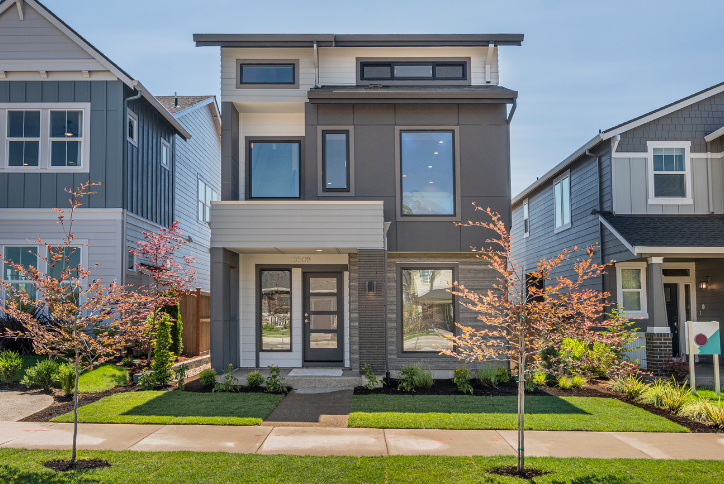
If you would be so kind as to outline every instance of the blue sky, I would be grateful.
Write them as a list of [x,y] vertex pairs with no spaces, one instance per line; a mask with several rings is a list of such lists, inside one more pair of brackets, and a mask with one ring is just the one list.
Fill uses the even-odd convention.
[[45,0],[45,4],[78,32],[156,94],[217,94],[219,90],[219,48],[195,48],[192,33],[524,33],[526,38],[521,47],[500,47],[501,85],[519,91],[518,106],[511,128],[512,192],[514,196],[598,132],[724,80],[724,1],[559,1],[367,0],[363,2],[319,0],[312,1],[182,0]]

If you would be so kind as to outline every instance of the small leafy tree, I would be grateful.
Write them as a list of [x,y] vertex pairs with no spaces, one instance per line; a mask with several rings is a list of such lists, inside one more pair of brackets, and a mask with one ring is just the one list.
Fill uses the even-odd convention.
[[[577,247],[565,248],[557,256],[540,260],[535,270],[527,275],[539,284],[531,284],[511,255],[512,240],[498,214],[486,209],[491,222],[470,222],[464,225],[480,226],[497,233],[497,238],[485,240],[492,247],[499,246],[498,250],[483,248],[479,254],[497,274],[497,282],[487,292],[479,293],[470,290],[456,282],[451,292],[460,297],[462,305],[478,313],[477,317],[483,324],[481,330],[456,324],[461,329],[457,336],[444,335],[454,344],[454,349],[440,348],[440,353],[456,357],[467,362],[506,359],[516,363],[518,379],[518,471],[524,470],[524,429],[526,373],[532,370],[529,361],[538,358],[541,352],[549,348],[559,349],[564,338],[576,338],[588,344],[599,342],[618,345],[616,328],[622,327],[622,313],[614,312],[610,318],[604,318],[609,294],[585,287],[586,281],[601,275],[607,266],[592,262],[595,247],[586,248],[581,259],[572,260],[579,251]],[[563,264],[572,261],[575,277],[571,279],[559,275]]]
[[[150,361],[159,316],[163,311],[165,307],[178,307],[180,296],[189,293],[196,279],[194,270],[191,266],[195,259],[184,255],[179,261],[173,259],[174,254],[188,242],[184,237],[177,221],[167,228],[161,228],[158,233],[154,232],[143,232],[144,239],[136,242],[137,248],[131,251],[137,259],[135,266],[137,271],[151,280],[150,284],[138,288],[140,293],[144,295],[149,302],[147,310],[149,317],[138,322],[135,331],[135,340],[139,349],[148,349],[148,357]],[[178,332],[179,343],[176,348],[181,347],[179,327]]]
[[[90,244],[76,244],[73,232],[73,217],[81,198],[92,193],[88,190],[93,185],[87,182],[74,189],[65,189],[70,195],[70,207],[67,211],[55,208],[64,237],[62,244],[52,245],[37,238],[37,243],[46,247],[47,256],[35,255],[47,264],[48,272],[40,272],[36,265],[27,267],[9,260],[4,261],[34,288],[36,296],[34,300],[23,288],[19,289],[6,281],[0,280],[6,292],[6,304],[0,310],[21,322],[24,330],[6,331],[6,336],[17,338],[31,338],[36,353],[43,354],[71,363],[74,367],[73,399],[74,427],[70,468],[75,464],[76,456],[78,392],[78,380],[80,373],[116,356],[129,337],[132,323],[147,304],[146,298],[142,295],[128,290],[114,281],[107,283],[92,277],[93,266],[87,268],[81,265],[73,266],[71,262],[72,255],[81,248],[85,249]],[[35,307],[33,313],[25,312],[23,307]]]
[[157,320],[156,337],[154,341],[152,372],[152,380],[156,386],[165,386],[173,377],[173,372],[171,369],[175,356],[171,350],[172,340],[170,330],[170,317],[165,313],[160,313]]

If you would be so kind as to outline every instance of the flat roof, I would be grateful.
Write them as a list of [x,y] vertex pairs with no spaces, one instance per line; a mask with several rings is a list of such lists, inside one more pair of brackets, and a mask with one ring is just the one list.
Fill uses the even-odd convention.
[[383,86],[379,87],[363,86],[326,86],[313,88],[308,91],[308,97],[311,103],[328,102],[358,102],[366,100],[397,102],[408,100],[413,100],[417,102],[443,102],[447,103],[456,102],[481,102],[512,103],[518,96],[517,92],[501,86],[489,85],[477,85],[475,86]]
[[524,34],[506,34],[501,34],[194,34],[193,38],[197,47],[206,46],[270,48],[277,47],[313,47],[316,41],[317,47],[420,47],[443,46],[457,46],[520,45],[524,39]]

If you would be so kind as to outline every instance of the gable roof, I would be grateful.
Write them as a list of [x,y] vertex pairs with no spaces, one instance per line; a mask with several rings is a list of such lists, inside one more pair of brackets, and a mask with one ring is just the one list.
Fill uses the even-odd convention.
[[[158,101],[171,113],[174,114],[214,97],[213,95],[208,95],[206,96],[155,96]],[[175,99],[178,99],[178,106],[175,106]]]
[[144,86],[116,64],[57,16],[38,0],[24,0],[20,2],[13,0],[0,0],[0,15],[13,6],[17,6],[19,16],[27,4],[46,19],[64,34],[120,80],[129,87],[140,92],[154,107],[184,138],[189,139],[191,135],[153,96]]
[[[553,178],[570,164],[596,146],[601,141],[608,140],[637,127],[650,122],[718,94],[724,92],[724,82],[710,87],[657,109],[608,129],[599,133],[544,175],[513,198],[512,204],[516,205],[539,187]],[[705,137],[708,141],[724,134],[724,127]]]

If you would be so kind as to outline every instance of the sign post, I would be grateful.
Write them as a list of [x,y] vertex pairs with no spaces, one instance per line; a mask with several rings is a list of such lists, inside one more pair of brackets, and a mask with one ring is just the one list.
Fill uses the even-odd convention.
[[688,321],[686,334],[689,357],[690,375],[690,385],[692,394],[696,395],[696,387],[694,357],[696,355],[713,355],[714,376],[715,390],[717,396],[721,395],[719,367],[719,356],[721,353],[721,345],[719,327],[719,322],[696,322]]

